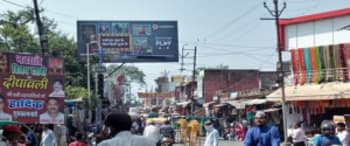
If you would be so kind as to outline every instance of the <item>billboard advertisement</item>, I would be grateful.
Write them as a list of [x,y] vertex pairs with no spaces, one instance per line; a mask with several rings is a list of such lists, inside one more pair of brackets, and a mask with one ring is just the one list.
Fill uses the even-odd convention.
[[0,53],[0,120],[8,120],[19,121],[25,123],[58,124],[64,124],[64,99],[65,95],[64,88],[64,71],[63,62],[61,59],[57,58],[46,57],[15,53]]
[[178,40],[177,21],[77,21],[78,49],[78,58],[79,62],[86,62],[86,54],[96,54],[90,58],[95,58],[103,52],[103,62],[107,63],[124,62],[178,62]]

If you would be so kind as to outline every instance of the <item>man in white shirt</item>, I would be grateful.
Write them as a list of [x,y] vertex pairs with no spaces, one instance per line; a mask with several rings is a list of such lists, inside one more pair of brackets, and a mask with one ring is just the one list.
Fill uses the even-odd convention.
[[5,120],[12,121],[12,116],[11,115],[4,112],[5,97],[4,96],[0,94],[0,120]]
[[217,130],[213,127],[213,123],[211,121],[207,121],[205,124],[205,130],[207,131],[206,138],[204,145],[205,146],[218,146],[219,134]]
[[337,123],[336,127],[337,129],[337,136],[340,140],[342,144],[342,146],[350,146],[350,135],[348,131],[346,129],[346,125],[343,123]]
[[152,121],[145,127],[144,132],[143,136],[144,134],[144,136],[149,138],[153,140],[154,142],[158,143],[160,139],[160,128],[159,128],[156,126],[154,121]]
[[156,144],[153,140],[146,137],[135,135],[134,135],[130,132],[132,125],[132,121],[129,115],[128,115],[124,113],[113,113],[108,115],[105,121],[105,126],[107,127],[103,129],[102,134],[101,136],[107,138],[105,137],[109,137],[109,139],[104,140],[97,145],[99,146],[156,146]]
[[57,142],[54,132],[52,131],[53,127],[53,125],[43,125],[43,130],[41,138],[40,146],[57,146]]
[[306,136],[304,131],[301,126],[301,122],[298,122],[300,123],[296,123],[294,126],[294,129],[292,133],[293,143],[294,146],[305,146],[305,142]]
[[49,95],[49,97],[65,97],[65,94],[63,86],[63,82],[59,80],[55,80],[53,84],[53,90]]
[[44,113],[40,115],[39,122],[42,124],[64,124],[64,114],[60,112],[59,111],[59,106],[58,99],[54,98],[49,98],[47,104],[47,112]]

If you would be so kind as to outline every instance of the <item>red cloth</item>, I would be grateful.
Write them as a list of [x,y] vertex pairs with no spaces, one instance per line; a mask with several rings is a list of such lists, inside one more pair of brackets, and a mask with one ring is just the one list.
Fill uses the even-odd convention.
[[301,74],[299,83],[301,84],[299,85],[304,85],[306,81],[306,70],[304,56],[304,52],[302,48],[299,48],[298,51],[298,56],[300,67],[300,72]]
[[244,128],[242,124],[238,124],[236,128],[237,128],[236,134],[238,142],[239,141],[244,141],[245,137],[245,133]]
[[17,133],[21,134],[22,132],[20,129],[20,127],[16,125],[8,125],[4,126],[3,130],[9,132]]
[[298,63],[299,65],[298,58],[298,50],[296,49],[295,49],[291,50],[292,68],[293,68],[294,78],[294,85],[297,85],[299,80],[299,70],[298,65],[299,67]]
[[84,143],[79,141],[75,141],[71,143],[70,142],[69,146],[86,146],[88,145]]

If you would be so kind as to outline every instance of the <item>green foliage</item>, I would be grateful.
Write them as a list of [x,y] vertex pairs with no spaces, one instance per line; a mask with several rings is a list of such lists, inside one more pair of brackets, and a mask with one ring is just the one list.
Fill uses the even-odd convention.
[[93,94],[91,91],[91,103],[89,106],[88,101],[88,92],[86,88],[82,87],[68,85],[68,86],[65,87],[66,97],[69,99],[74,99],[83,98],[83,100],[85,103],[85,108],[92,110],[96,108],[101,102],[99,95]]
[[82,87],[77,86],[73,86],[69,85],[65,87],[66,97],[70,99],[74,99],[82,97],[86,97],[88,92],[87,93],[87,89]]
[[31,25],[34,19],[33,14],[33,12],[29,9],[24,9],[26,10],[21,10],[17,12],[9,11],[5,12],[4,14],[0,15],[0,47],[0,51],[6,51],[27,52],[36,54],[40,52],[40,48],[39,46],[38,39],[32,34],[29,26]]

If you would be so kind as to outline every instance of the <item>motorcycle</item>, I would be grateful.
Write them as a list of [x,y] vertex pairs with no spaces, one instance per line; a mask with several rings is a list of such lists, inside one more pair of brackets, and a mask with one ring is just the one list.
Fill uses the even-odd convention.
[[163,137],[162,139],[161,137],[160,144],[162,146],[172,146],[174,142],[175,141],[171,138],[167,137]]

